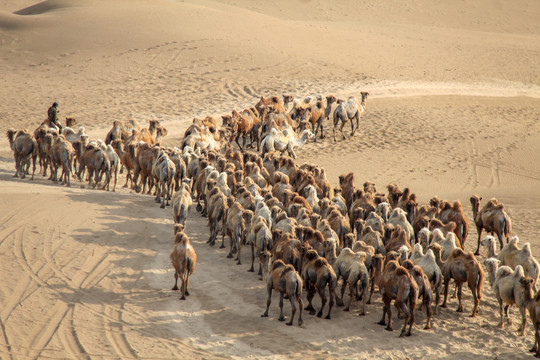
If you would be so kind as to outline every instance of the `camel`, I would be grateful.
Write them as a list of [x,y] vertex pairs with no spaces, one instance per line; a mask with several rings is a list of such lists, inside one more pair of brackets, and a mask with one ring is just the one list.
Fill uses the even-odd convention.
[[[77,177],[82,180],[81,176],[85,168],[88,170],[88,175],[89,185],[95,188],[97,184],[101,182],[102,176],[105,175],[105,183],[101,189],[105,189],[110,180],[110,161],[105,151],[91,143],[89,143],[86,147],[79,163],[79,168],[77,173]],[[92,179],[95,182],[92,184]]]
[[268,152],[274,151],[278,151],[282,153],[287,151],[289,155],[295,158],[297,157],[294,150],[301,147],[309,140],[314,138],[314,134],[309,130],[305,130],[301,132],[297,139],[294,135],[290,130],[286,130],[280,134],[277,129],[271,129],[270,134],[263,138],[261,142],[261,156]]
[[409,243],[413,243],[415,239],[414,229],[411,224],[408,220],[405,211],[398,207],[391,211],[387,224],[394,225],[395,228],[399,227],[406,233]]
[[[228,204],[227,197],[216,187],[216,192],[212,197],[207,198],[208,204],[208,222],[210,229],[210,233],[209,240],[206,242],[212,246],[215,246],[215,242],[219,232],[223,233],[225,231],[226,223],[226,213],[228,209]],[[224,248],[224,238],[220,247],[220,248]]]
[[463,312],[462,297],[462,286],[465,281],[467,283],[472,292],[474,301],[474,305],[471,317],[475,317],[478,313],[479,301],[481,298],[481,291],[484,279],[484,272],[482,268],[475,257],[472,252],[465,252],[460,248],[456,248],[445,263],[442,269],[444,280],[444,300],[441,307],[445,308],[447,306],[448,288],[450,279],[454,279],[457,285],[458,297],[459,304],[458,305],[457,312]]
[[[383,314],[381,320],[377,323],[380,325],[386,325],[386,315],[388,315],[388,323],[385,330],[393,331],[392,325],[391,308],[391,301],[394,300],[397,308],[402,311],[405,316],[405,320],[399,337],[410,336],[413,325],[415,321],[415,312],[419,290],[419,287],[414,279],[404,267],[400,266],[396,260],[391,260],[384,266],[378,262],[378,267],[382,266],[381,273],[378,277],[379,288],[381,289],[384,304],[383,309]],[[409,325],[408,331],[406,332],[407,325]]]
[[[266,250],[270,251],[273,247],[272,238],[272,234],[267,220],[262,216],[255,214],[252,219],[252,222],[248,237],[245,242],[251,246],[251,268],[247,271],[254,272],[254,262],[255,256],[259,256],[262,251]],[[261,268],[259,268],[259,275],[263,274]],[[240,264],[240,258],[237,263]]]
[[[368,92],[361,92],[361,101],[359,105],[357,101],[354,97],[351,97],[346,101],[341,102],[334,111],[333,115],[334,119],[333,118],[334,127],[333,129],[334,141],[336,141],[335,132],[339,122],[341,122],[340,132],[345,140],[345,136],[343,133],[343,128],[348,121],[351,121],[351,136],[352,138],[359,127],[359,118],[361,114],[365,111],[366,101],[369,94]],[[357,121],[356,122],[356,129],[354,124],[353,120]]]
[[532,285],[533,280],[529,278],[525,277],[525,279],[520,280],[525,290],[524,293],[524,299],[531,318],[531,321],[535,330],[535,341],[533,346],[530,350],[530,352],[534,352],[536,358],[540,358],[540,350],[539,346],[540,342],[540,292],[537,292],[534,296]]
[[308,250],[304,255],[304,259],[302,267],[302,277],[308,293],[307,298],[309,305],[305,308],[310,312],[311,316],[315,314],[315,310],[312,304],[312,300],[316,290],[321,298],[322,305],[316,317],[321,317],[323,313],[323,309],[327,301],[325,294],[325,289],[328,284],[329,290],[329,307],[328,312],[325,318],[330,319],[331,310],[334,304],[335,290],[337,283],[336,274],[325,258],[319,256],[315,250]]
[[511,220],[504,210],[504,205],[498,203],[497,199],[492,199],[488,202],[480,209],[480,203],[483,198],[473,194],[470,199],[472,207],[473,217],[476,225],[478,236],[478,244],[475,253],[477,256],[479,253],[480,241],[483,228],[492,235],[496,233],[499,240],[500,248],[503,248],[503,237],[505,237],[508,244],[508,239],[511,232]]
[[114,121],[113,126],[106,136],[105,141],[107,145],[116,139],[127,140],[130,135],[132,135],[132,131],[135,130],[140,131],[141,127],[139,123],[135,120],[128,121]]
[[133,180],[132,171],[133,173],[136,166],[136,154],[138,145],[134,143],[126,144],[124,145],[122,139],[115,139],[110,144],[118,155],[121,163],[127,170],[126,182],[123,186],[124,188],[128,187],[129,180],[131,183],[131,189],[135,188],[135,184]]
[[292,265],[286,264],[281,260],[276,260],[270,266],[270,252],[266,251],[261,253],[260,260],[263,271],[263,276],[267,277],[267,288],[268,294],[266,311],[260,317],[268,317],[268,312],[271,301],[272,290],[277,290],[280,294],[280,312],[279,321],[285,321],[283,310],[283,301],[285,294],[290,299],[292,311],[291,318],[285,325],[292,326],[296,311],[296,307],[295,303],[298,303],[299,313],[298,325],[302,326],[303,322],[302,317],[302,313],[304,306],[302,299],[302,294],[303,282],[301,277],[296,271]]
[[25,178],[30,166],[30,161],[32,161],[33,167],[31,180],[33,180],[36,166],[36,160],[38,153],[38,146],[37,142],[31,133],[25,129],[21,130],[9,129],[7,132],[7,136],[10,144],[10,148],[12,149],[14,156],[16,171],[14,177],[18,177]]
[[500,260],[502,265],[506,265],[513,269],[518,265],[522,266],[525,274],[533,279],[533,287],[535,287],[540,274],[540,266],[537,260],[533,257],[529,243],[525,243],[521,249],[518,246],[519,239],[515,234],[497,255],[497,259]]
[[436,298],[435,301],[435,313],[438,314],[438,308],[440,300],[440,295],[442,287],[443,281],[442,271],[437,263],[433,250],[429,249],[424,255],[422,246],[417,242],[414,247],[409,260],[414,264],[420,266],[429,279],[431,284],[431,288],[434,289]]
[[421,306],[425,306],[427,319],[424,329],[427,330],[431,328],[430,321],[431,323],[432,311],[431,306],[432,298],[432,294],[431,283],[428,277],[421,266],[417,266],[410,260],[405,260],[402,264],[403,267],[408,270],[409,273],[413,278],[417,284],[419,289],[418,294],[418,298],[422,297],[422,302]]
[[161,208],[165,208],[165,206],[169,206],[169,197],[172,192],[173,188],[173,183],[176,170],[175,165],[164,150],[160,150],[153,163],[152,168],[152,173],[156,181],[156,202],[161,202]]
[[226,258],[232,258],[235,251],[237,254],[237,264],[241,265],[241,249],[245,236],[244,234],[246,230],[251,223],[253,212],[244,208],[239,202],[233,200],[233,197],[228,197],[228,209],[226,215],[224,236],[227,235],[230,239],[230,251]]
[[188,184],[184,182],[181,186],[180,189],[173,194],[171,201],[173,216],[173,220],[175,224],[185,225],[185,221],[187,218],[190,206],[193,202],[191,197]]
[[70,184],[70,176],[72,172],[72,167],[74,150],[70,142],[66,140],[63,135],[56,138],[49,151],[49,156],[51,163],[51,174],[52,178],[55,183],[57,182],[57,176],[58,168],[61,167],[62,169],[62,173],[60,177],[62,181],[62,184],[66,184],[69,188]]
[[344,248],[336,259],[332,264],[337,280],[342,276],[343,282],[341,290],[341,297],[337,297],[337,306],[344,306],[343,300],[345,289],[348,284],[350,297],[344,311],[349,311],[353,296],[356,292],[357,286],[361,286],[362,296],[362,308],[359,315],[365,315],[365,306],[367,299],[367,291],[369,280],[369,276],[368,271],[364,263],[366,257],[366,253],[358,254],[349,248]]
[[[500,320],[498,326],[504,328],[504,316],[506,316],[509,325],[511,322],[508,313],[509,306],[517,305],[522,317],[522,323],[518,330],[521,336],[524,336],[526,321],[526,312],[525,289],[522,282],[525,277],[522,265],[516,266],[514,270],[507,266],[498,266],[500,261],[491,258],[484,261],[489,271],[489,276],[493,291],[499,304]],[[534,280],[530,278],[531,282]]]
[[449,201],[444,201],[440,203],[440,210],[437,216],[437,218],[441,220],[444,225],[450,222],[454,222],[456,224],[456,228],[453,230],[460,242],[462,249],[465,249],[465,242],[467,238],[468,234],[469,226],[469,222],[463,210],[461,202],[457,200],[452,205]]
[[293,234],[285,233],[280,235],[280,230],[275,231],[278,236],[279,234],[279,239],[273,242],[272,255],[275,260],[279,259],[283,261],[284,263],[292,265],[297,271],[302,271],[302,259],[304,251],[304,247],[300,241],[294,238]]
[[181,287],[181,296],[180,300],[184,300],[190,295],[188,289],[189,281],[189,277],[194,272],[197,259],[196,253],[187,235],[182,231],[176,233],[175,238],[175,244],[171,253],[170,258],[175,271],[174,275],[175,279],[175,283],[172,289],[173,291],[178,290],[178,278],[180,278],[182,282]]
[[341,191],[341,195],[346,201],[347,210],[351,207],[353,196],[357,188],[355,184],[354,183],[354,174],[351,172],[347,174],[339,176],[339,184]]
[[325,118],[326,108],[323,102],[319,100],[315,105],[311,105],[306,109],[309,114],[309,122],[311,123],[312,131],[314,134],[314,140],[316,143],[317,135],[320,128],[321,135],[320,133],[320,139],[324,139],[323,126],[323,122]]

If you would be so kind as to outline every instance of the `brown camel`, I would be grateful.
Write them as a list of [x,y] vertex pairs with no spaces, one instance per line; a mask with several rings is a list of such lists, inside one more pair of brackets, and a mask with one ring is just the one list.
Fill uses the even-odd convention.
[[170,256],[171,261],[175,271],[174,275],[175,279],[175,283],[172,290],[179,290],[177,283],[179,276],[182,282],[181,289],[182,296],[179,300],[184,300],[190,295],[188,289],[189,277],[194,271],[197,259],[196,253],[187,236],[184,231],[178,231],[175,236],[175,244]]
[[[392,325],[391,308],[391,301],[395,300],[395,305],[405,316],[405,320],[399,337],[410,336],[415,319],[415,312],[419,288],[415,280],[404,267],[400,266],[396,260],[391,260],[387,264],[382,265],[378,262],[378,266],[383,266],[381,275],[379,277],[379,287],[381,290],[384,304],[382,317],[378,324],[382,325],[386,325],[386,315],[388,315],[388,323],[385,330],[393,331]],[[408,331],[406,332],[407,325],[409,325]]]
[[307,296],[308,304],[307,310],[313,315],[315,314],[315,310],[312,304],[312,300],[316,290],[321,298],[322,303],[321,308],[317,314],[318,317],[321,317],[323,313],[323,309],[327,301],[325,294],[325,289],[328,284],[329,290],[329,307],[328,312],[325,318],[330,319],[331,310],[334,304],[335,291],[337,284],[337,278],[333,269],[325,258],[319,256],[315,250],[308,250],[305,254],[302,269],[302,276],[308,292]]
[[500,248],[503,249],[503,238],[506,238],[508,244],[508,239],[511,232],[511,220],[504,210],[504,205],[498,203],[497,199],[492,199],[488,202],[480,210],[480,203],[483,198],[476,195],[473,195],[470,199],[472,207],[473,216],[476,225],[478,236],[478,244],[474,255],[478,255],[480,246],[482,230],[484,229],[492,235],[496,233],[500,244]]
[[283,302],[285,294],[290,299],[292,311],[291,318],[285,325],[292,326],[296,311],[295,303],[298,302],[299,312],[298,326],[302,326],[303,322],[302,317],[302,313],[304,306],[302,299],[302,295],[303,281],[292,265],[286,264],[281,260],[276,260],[270,266],[270,252],[266,251],[261,254],[260,259],[263,271],[263,276],[267,277],[267,288],[268,294],[266,311],[260,317],[268,317],[268,312],[271,301],[272,290],[277,290],[280,294],[280,312],[279,321],[285,321],[283,310]]
[[454,231],[461,244],[461,248],[465,250],[465,242],[467,238],[469,229],[469,222],[463,210],[461,202],[457,200],[452,204],[447,201],[442,201],[440,205],[440,210],[437,216],[438,220],[439,218],[445,225],[453,221],[456,225]]
[[474,305],[471,317],[475,317],[478,313],[479,301],[481,298],[481,291],[484,280],[484,271],[472,252],[465,252],[460,248],[456,248],[445,263],[442,269],[444,280],[444,300],[441,307],[446,307],[449,283],[451,279],[455,280],[457,287],[458,294],[457,294],[459,302],[457,312],[463,312],[462,297],[462,285],[466,282],[471,290],[474,301]]
[[424,271],[422,267],[416,265],[410,260],[405,260],[401,265],[408,270],[410,274],[416,282],[419,288],[418,297],[422,298],[422,302],[421,307],[425,306],[426,310],[427,320],[424,329],[430,329],[431,327],[430,322],[431,324],[432,310],[431,306],[432,300],[432,290],[430,281],[428,277]]

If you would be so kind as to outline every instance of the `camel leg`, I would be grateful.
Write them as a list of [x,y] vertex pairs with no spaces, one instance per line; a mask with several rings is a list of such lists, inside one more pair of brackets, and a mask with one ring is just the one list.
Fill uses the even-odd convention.
[[307,298],[308,302],[308,307],[305,309],[309,311],[310,315],[314,315],[316,313],[314,308],[312,304],[312,298],[313,300],[315,290],[310,286],[310,287],[308,290]]
[[446,308],[447,306],[448,291],[449,279],[445,279],[444,282],[444,297],[443,304],[441,306],[442,308]]
[[175,283],[172,289],[173,290],[179,290],[177,283],[178,281],[178,273],[175,271],[174,275],[175,279]]
[[284,300],[283,302],[284,297],[284,293],[282,292],[280,292],[280,300],[279,304],[280,308],[280,314],[278,320],[281,321],[285,321],[285,318],[283,312],[283,306]]
[[351,127],[351,135],[350,133],[351,138],[354,136],[355,132],[354,126],[353,119],[350,119]]
[[[290,321],[286,323],[286,325],[290,326],[294,323],[293,322],[296,312],[296,307],[295,303],[297,300],[297,299],[294,295],[294,293],[290,293],[292,294],[289,294],[289,297],[291,305],[291,316]],[[296,285],[293,285],[293,289],[295,286]]]
[[182,295],[180,299],[181,300],[186,300],[186,274],[183,274],[182,277],[182,283],[181,285]]
[[248,272],[254,272],[254,262],[255,256],[254,245],[255,244],[251,243],[251,266]]
[[[355,287],[353,283],[349,283],[350,297],[346,306],[344,310],[345,311],[349,311],[352,300],[354,296],[355,291]],[[342,301],[343,299],[343,292],[342,294]]]
[[[475,255],[479,255],[480,251],[479,253],[481,238],[482,230],[484,229],[480,228],[479,230],[477,226],[478,237],[477,244],[477,248],[474,254]],[[502,250],[502,247],[501,248]]]
[[[337,306],[342,306],[344,305],[343,298],[344,300],[344,295],[347,284],[347,282],[344,278],[341,290],[341,297],[336,299],[336,302]],[[348,309],[344,309],[344,311],[348,311]]]
[[239,246],[237,252],[237,265],[241,265],[241,246]]
[[317,312],[317,317],[322,317],[323,311],[323,309],[327,301],[327,300],[324,289],[317,285],[316,288],[316,290],[319,295],[321,299],[321,307],[318,313]]
[[[396,301],[395,304],[398,309],[405,315],[404,318],[404,323],[400,334],[399,337],[403,337],[405,335],[410,336],[411,334],[412,321],[411,316],[412,308],[410,313],[409,310],[406,305],[404,301],[400,301],[400,302]],[[409,330],[405,333],[408,324],[410,324]]]
[[462,283],[455,283],[458,285],[456,285],[458,289],[458,307],[456,311],[459,312],[463,312],[462,297]]
[[267,306],[266,311],[260,316],[263,317],[268,317],[268,313],[269,307],[271,303],[271,297],[273,286],[271,281],[270,280],[267,286],[268,297],[267,300]]
[[527,317],[526,308],[522,307],[520,307],[521,317],[522,315],[522,321],[521,325],[518,329],[519,333],[520,331],[520,336],[524,336],[525,334],[525,330],[527,319]]
[[503,317],[504,319],[503,310],[503,306],[502,299],[500,299],[497,295],[497,300],[499,303],[500,323],[499,321],[498,326],[498,327],[503,328],[504,328],[504,324]]

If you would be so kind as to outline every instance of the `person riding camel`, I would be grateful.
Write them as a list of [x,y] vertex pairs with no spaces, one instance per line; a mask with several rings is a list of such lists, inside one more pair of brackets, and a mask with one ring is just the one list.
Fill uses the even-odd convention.
[[59,128],[59,133],[62,133],[62,127],[58,120],[58,111],[59,113],[58,107],[58,103],[54,102],[52,106],[48,109],[48,119],[51,125],[52,124]]

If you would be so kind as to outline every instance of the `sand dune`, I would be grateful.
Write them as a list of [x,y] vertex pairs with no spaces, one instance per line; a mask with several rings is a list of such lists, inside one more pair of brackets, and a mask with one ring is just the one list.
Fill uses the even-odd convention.
[[[302,147],[297,160],[322,165],[335,187],[341,174],[353,171],[358,185],[370,179],[382,192],[390,181],[411,189],[424,204],[435,194],[444,199],[461,201],[469,219],[473,218],[468,198],[474,194],[503,201],[521,243],[530,242],[534,256],[540,257],[540,156],[540,22],[540,3],[534,0],[457,2],[409,1],[273,1],[230,0],[214,1],[125,0],[43,1],[6,0],[0,3],[0,134],[12,127],[36,129],[54,100],[60,102],[60,117],[74,116],[93,138],[104,138],[114,120],[136,119],[145,126],[155,118],[170,130],[163,144],[177,147],[193,117],[220,116],[255,104],[260,96],[334,94],[342,98],[369,90],[370,96],[357,136],[333,141],[331,123],[324,123],[326,139]],[[0,358],[22,359],[33,358],[371,358],[526,359],[533,342],[533,329],[529,322],[525,338],[517,336],[518,311],[512,310],[513,325],[498,329],[498,306],[489,285],[485,284],[478,318],[468,318],[473,304],[469,289],[464,290],[465,313],[456,313],[456,299],[433,318],[433,330],[421,330],[426,315],[419,311],[412,338],[402,339],[376,325],[383,305],[377,293],[364,318],[356,316],[359,304],[353,303],[350,314],[335,306],[332,321],[305,315],[305,327],[287,327],[277,321],[279,297],[274,296],[269,318],[261,319],[266,299],[265,285],[248,271],[249,251],[244,251],[242,267],[227,259],[225,250],[207,246],[207,222],[192,208],[186,228],[200,259],[190,284],[192,295],[183,303],[171,289],[174,279],[169,257],[173,241],[170,209],[161,210],[152,197],[125,190],[122,175],[116,194],[83,188],[77,180],[71,188],[62,187],[37,174],[35,180],[13,178],[14,162],[6,137],[0,144],[0,274]],[[465,248],[475,249],[478,231],[472,226]]]

